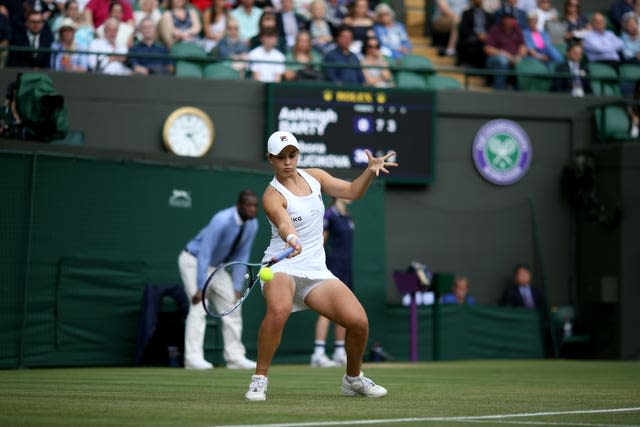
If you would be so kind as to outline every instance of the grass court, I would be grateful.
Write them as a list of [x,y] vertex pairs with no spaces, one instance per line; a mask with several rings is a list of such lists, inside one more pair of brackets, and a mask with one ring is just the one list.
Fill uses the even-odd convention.
[[360,425],[435,426],[488,425],[574,426],[605,427],[640,426],[640,362],[566,361],[562,360],[519,361],[494,360],[420,363],[385,363],[364,365],[365,374],[390,390],[384,399],[342,397],[340,385],[343,370],[338,368],[322,369],[298,365],[277,365],[272,368],[266,402],[248,402],[243,399],[252,372],[217,368],[211,371],[190,371],[172,368],[82,368],[15,370],[0,371],[0,426],[190,426],[197,427],[242,425],[317,426]]

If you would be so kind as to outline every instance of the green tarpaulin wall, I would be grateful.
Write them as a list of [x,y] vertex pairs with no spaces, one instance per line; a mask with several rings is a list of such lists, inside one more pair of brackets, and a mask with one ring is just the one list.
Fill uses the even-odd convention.
[[[250,187],[260,195],[270,179],[269,175],[245,171],[124,162],[28,153],[1,153],[0,161],[0,368],[48,366],[114,365],[133,364],[143,288],[148,284],[180,284],[176,258],[187,241],[207,222],[215,211],[233,205],[240,190]],[[371,325],[371,341],[376,340],[400,360],[407,358],[407,308],[387,307],[384,259],[384,185],[376,182],[364,199],[353,204],[352,209],[356,222],[354,278],[357,293],[368,312]],[[537,318],[534,313],[492,308],[443,308],[441,320],[441,358],[516,357],[538,357],[542,355]],[[304,312],[293,315],[287,326],[276,362],[307,362],[313,343],[314,313]],[[245,336],[249,356],[255,357],[256,332],[263,313],[263,300],[257,291],[243,307]],[[420,355],[423,360],[433,358],[430,316],[429,309],[421,313]],[[259,212],[260,227],[251,259],[259,259],[268,241],[269,229],[264,213]],[[218,330],[210,328],[206,344],[208,356],[215,362],[220,362]],[[517,332],[505,333],[516,323],[522,326]]]

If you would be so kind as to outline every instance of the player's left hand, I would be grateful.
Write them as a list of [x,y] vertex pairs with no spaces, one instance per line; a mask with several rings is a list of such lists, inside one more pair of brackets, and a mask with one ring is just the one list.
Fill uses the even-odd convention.
[[399,163],[386,161],[390,158],[395,156],[396,152],[392,151],[380,157],[373,157],[372,153],[368,150],[365,150],[368,160],[368,165],[367,169],[373,172],[377,177],[381,171],[386,174],[390,172],[385,168],[390,167],[397,167]]

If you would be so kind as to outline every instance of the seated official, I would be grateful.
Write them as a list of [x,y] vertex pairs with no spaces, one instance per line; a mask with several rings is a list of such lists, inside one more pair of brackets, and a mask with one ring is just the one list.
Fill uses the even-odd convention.
[[546,305],[544,296],[541,290],[537,287],[533,286],[531,282],[532,278],[532,274],[530,268],[524,264],[519,264],[514,268],[513,275],[513,283],[504,290],[501,300],[501,305],[508,307],[520,307],[534,309],[544,310]]
[[471,305],[475,304],[475,297],[468,295],[469,286],[467,278],[463,276],[459,276],[454,279],[452,287],[452,292],[442,295],[441,300],[441,304],[464,304]]

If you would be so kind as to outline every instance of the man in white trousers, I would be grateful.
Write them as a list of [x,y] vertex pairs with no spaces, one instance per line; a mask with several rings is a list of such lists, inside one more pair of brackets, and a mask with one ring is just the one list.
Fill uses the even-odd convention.
[[[206,278],[220,264],[235,261],[248,262],[252,245],[258,229],[257,213],[258,201],[256,194],[250,190],[243,190],[239,195],[236,205],[217,212],[206,226],[189,242],[179,256],[178,265],[187,296],[192,299],[185,326],[185,338],[184,365],[186,369],[212,369],[213,365],[205,359],[203,349],[206,324],[206,313],[202,305],[202,292]],[[232,313],[222,318],[222,334],[224,342],[224,350],[223,355],[228,369],[255,369],[257,363],[246,358],[246,351],[242,341],[242,312],[240,307]],[[227,292],[238,292],[240,284],[234,284],[230,277]]]

